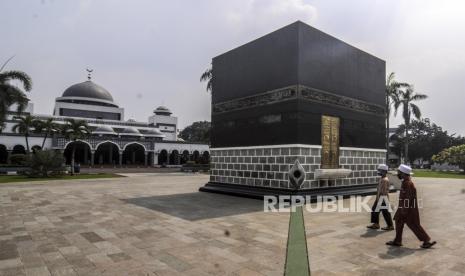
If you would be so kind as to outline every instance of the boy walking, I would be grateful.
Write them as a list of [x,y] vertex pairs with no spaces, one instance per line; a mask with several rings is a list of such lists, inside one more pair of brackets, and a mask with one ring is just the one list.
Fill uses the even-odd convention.
[[381,211],[386,222],[387,226],[382,228],[382,230],[389,231],[394,230],[393,223],[390,212],[389,211],[390,207],[389,202],[389,181],[387,175],[388,170],[388,166],[384,164],[380,164],[378,167],[378,174],[380,177],[379,183],[377,188],[377,192],[376,199],[372,207],[371,218],[371,225],[367,226],[367,228],[372,229],[380,229],[379,220],[379,215],[380,211]]

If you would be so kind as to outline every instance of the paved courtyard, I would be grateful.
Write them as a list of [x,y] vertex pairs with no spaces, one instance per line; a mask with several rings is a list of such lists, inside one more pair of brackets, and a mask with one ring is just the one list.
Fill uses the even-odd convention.
[[[28,184],[0,184],[0,275],[283,275],[289,213],[264,213],[262,201],[196,192],[209,178],[204,175],[180,174],[133,174],[125,178],[71,181],[56,181]],[[406,228],[403,248],[388,248],[383,243],[393,238],[394,232],[365,231],[369,218],[368,213],[305,213],[310,263],[312,275],[460,275],[465,274],[465,180],[441,179],[414,179],[425,207],[421,212],[422,222],[431,236],[438,241],[437,247],[430,250],[419,250],[419,243],[410,231]],[[397,196],[391,195],[393,202]]]

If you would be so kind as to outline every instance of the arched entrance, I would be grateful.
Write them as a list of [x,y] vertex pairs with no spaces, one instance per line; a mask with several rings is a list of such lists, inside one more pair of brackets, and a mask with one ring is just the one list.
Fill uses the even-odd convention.
[[210,156],[208,151],[204,151],[206,152],[203,152],[201,160],[202,165],[203,164],[209,164],[210,160]]
[[185,150],[182,153],[181,160],[181,164],[184,164],[189,161],[189,151]]
[[7,149],[5,145],[0,145],[0,164],[6,164],[8,161],[8,153]]
[[12,154],[26,154],[26,150],[24,146],[20,145],[16,145],[13,147]]
[[33,153],[34,153],[42,149],[41,146],[37,145],[35,145],[31,147],[32,154]]
[[115,165],[119,164],[119,147],[115,144],[111,142],[105,142],[103,143],[98,145],[96,151],[95,150],[94,164],[103,165]]
[[73,147],[75,147],[75,164],[89,165],[90,164],[91,154],[90,150],[91,152],[90,146],[86,143],[80,141],[76,141],[74,142],[68,143],[64,151],[64,155],[66,164],[71,164],[72,152]]
[[172,165],[179,165],[180,163],[180,159],[179,152],[177,150],[173,150],[170,155],[169,158],[169,164]]
[[123,164],[130,165],[145,165],[145,148],[141,145],[137,143],[133,143],[126,146],[123,153]]
[[158,156],[158,164],[164,166],[162,165],[167,165],[168,163],[168,154],[167,150],[161,150]]
[[195,161],[195,163],[199,163],[200,155],[199,151],[195,150],[193,153],[193,161]]

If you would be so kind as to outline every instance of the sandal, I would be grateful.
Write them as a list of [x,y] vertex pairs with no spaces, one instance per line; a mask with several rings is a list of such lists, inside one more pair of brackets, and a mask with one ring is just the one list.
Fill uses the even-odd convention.
[[436,244],[436,241],[432,241],[434,242],[424,242],[421,246],[421,248],[427,249],[432,247],[432,246]]
[[399,247],[403,245],[400,243],[398,243],[394,241],[390,241],[385,243],[387,244],[386,245],[392,246],[396,246]]
[[390,231],[395,230],[393,226],[389,226],[381,228],[382,230],[386,231]]
[[375,229],[376,230],[380,228],[380,227],[373,224],[366,227],[370,229]]

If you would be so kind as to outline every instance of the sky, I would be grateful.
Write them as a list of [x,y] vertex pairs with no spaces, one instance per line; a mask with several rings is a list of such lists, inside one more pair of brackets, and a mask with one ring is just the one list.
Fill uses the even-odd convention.
[[[210,119],[210,95],[198,78],[209,65],[213,57],[298,20],[302,21],[386,61],[386,72],[396,72],[396,80],[414,84],[415,91],[429,95],[428,99],[418,103],[424,115],[450,132],[465,135],[465,23],[465,1],[391,0],[312,1],[308,0],[214,0],[179,1],[133,0],[0,0],[0,6],[2,31],[0,37],[0,64],[15,55],[7,68],[25,71],[33,78],[34,86],[29,96],[34,104],[35,113],[52,114],[55,98],[60,96],[68,86],[86,80],[86,68],[93,68],[93,81],[109,90],[116,102],[125,109],[125,119],[147,120],[157,106],[164,105],[170,108],[179,119],[180,129],[194,122]],[[400,114],[391,120],[391,124],[402,123]]]

